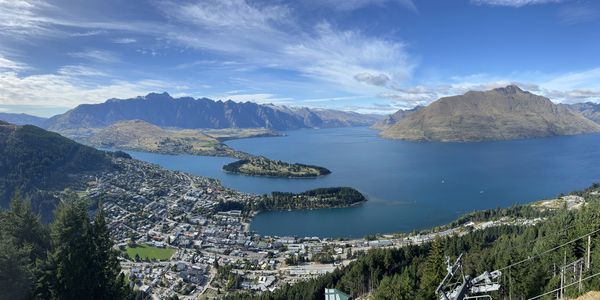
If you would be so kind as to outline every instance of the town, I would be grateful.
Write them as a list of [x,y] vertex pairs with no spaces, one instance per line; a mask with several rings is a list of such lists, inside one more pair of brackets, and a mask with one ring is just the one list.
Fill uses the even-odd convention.
[[314,237],[293,237],[261,236],[250,231],[249,224],[253,215],[237,210],[220,211],[220,203],[237,203],[242,205],[257,200],[260,196],[242,193],[223,187],[217,180],[190,175],[182,172],[165,170],[159,166],[136,160],[115,158],[122,170],[106,173],[89,181],[86,190],[79,193],[95,203],[100,204],[105,211],[116,245],[121,251],[121,265],[132,287],[160,299],[170,298],[195,299],[202,295],[207,298],[215,298],[226,293],[244,290],[254,293],[274,290],[281,286],[321,275],[348,264],[363,253],[374,248],[403,246],[428,242],[439,236],[462,235],[474,230],[503,225],[534,225],[543,219],[517,219],[503,218],[499,220],[477,223],[469,222],[460,226],[413,234],[394,234],[354,239],[333,239]]

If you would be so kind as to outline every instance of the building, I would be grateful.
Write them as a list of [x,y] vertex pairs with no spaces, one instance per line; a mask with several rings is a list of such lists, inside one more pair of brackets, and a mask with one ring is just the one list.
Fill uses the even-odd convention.
[[351,300],[352,298],[348,295],[336,289],[330,289],[326,288],[325,291],[325,300]]

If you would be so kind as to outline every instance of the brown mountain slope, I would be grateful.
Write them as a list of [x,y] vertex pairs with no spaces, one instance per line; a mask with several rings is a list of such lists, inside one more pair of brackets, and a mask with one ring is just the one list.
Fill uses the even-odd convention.
[[388,138],[421,141],[468,141],[501,140],[542,137],[561,135],[570,135],[600,131],[600,126],[576,112],[554,104],[549,99],[522,90],[516,86],[512,85],[484,92],[472,91],[463,95],[441,98],[423,109],[408,116],[389,128],[382,131],[381,136]]
[[98,130],[83,141],[94,146],[104,148],[111,148],[171,154],[183,153],[201,155],[226,156],[237,156],[235,151],[230,148],[216,139],[205,134],[197,130],[168,130],[139,120],[119,122]]

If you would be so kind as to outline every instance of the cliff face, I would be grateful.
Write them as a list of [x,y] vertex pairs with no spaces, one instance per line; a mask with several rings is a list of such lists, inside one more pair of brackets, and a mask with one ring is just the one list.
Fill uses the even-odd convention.
[[463,95],[442,98],[432,103],[427,107],[404,118],[394,125],[382,131],[381,135],[387,138],[420,141],[468,141],[501,140],[542,137],[561,135],[570,135],[600,131],[600,126],[576,112],[561,106],[553,104],[549,99],[522,90],[516,86],[512,85],[506,87],[482,92],[471,91]]

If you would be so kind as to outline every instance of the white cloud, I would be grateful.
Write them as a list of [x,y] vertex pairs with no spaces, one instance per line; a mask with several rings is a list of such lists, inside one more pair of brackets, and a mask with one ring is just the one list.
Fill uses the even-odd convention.
[[116,38],[112,40],[113,43],[120,44],[127,44],[136,43],[137,41],[136,39],[132,38]]
[[388,4],[393,4],[400,5],[413,12],[419,12],[416,6],[412,0],[311,0],[313,1],[308,1],[310,4],[315,5],[326,6],[331,9],[345,11],[350,11],[359,9],[365,7],[375,5],[380,6],[384,6]]
[[29,66],[23,63],[17,62],[9,59],[0,54],[0,71],[20,71],[24,70],[29,69]]
[[120,61],[117,55],[110,51],[97,49],[88,49],[84,51],[68,53],[71,57],[83,59],[96,62],[103,63],[115,63]]
[[107,31],[105,30],[90,30],[92,31],[78,32],[70,33],[69,36],[74,37],[85,37],[98,35],[107,33]]
[[[309,29],[299,29],[288,6],[272,5],[255,6],[243,0],[228,0],[226,1],[207,1],[182,5],[166,1],[161,2],[159,7],[169,19],[177,21],[182,29],[168,34],[169,38],[185,46],[229,56],[230,60],[237,61],[244,65],[245,70],[260,68],[282,69],[297,72],[308,78],[329,83],[338,88],[362,93],[382,89],[369,84],[364,85],[356,84],[355,74],[383,74],[391,80],[400,82],[409,77],[416,63],[412,62],[403,43],[365,35],[356,30],[339,30],[330,24],[323,22]],[[180,64],[179,68],[185,68],[205,63],[205,61]]]
[[471,0],[472,3],[479,4],[495,6],[519,7],[523,7],[523,6],[540,4],[555,3],[563,2],[565,0]]
[[140,80],[134,81],[114,80],[108,80],[109,74],[84,66],[63,66],[56,73],[29,75],[21,75],[14,71],[0,71],[0,104],[7,105],[30,105],[50,107],[72,107],[82,103],[97,103],[102,102],[109,98],[135,97],[153,91],[163,91],[176,86],[172,83],[156,80]]
[[59,75],[68,76],[72,77],[76,76],[93,77],[108,77],[109,75],[101,71],[87,66],[79,65],[68,65],[60,67],[57,73]]

